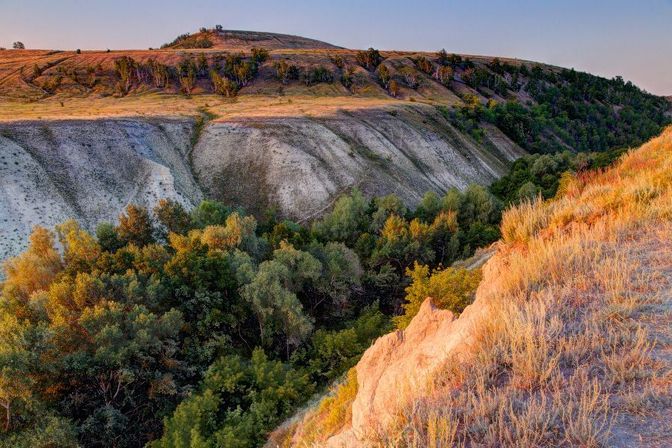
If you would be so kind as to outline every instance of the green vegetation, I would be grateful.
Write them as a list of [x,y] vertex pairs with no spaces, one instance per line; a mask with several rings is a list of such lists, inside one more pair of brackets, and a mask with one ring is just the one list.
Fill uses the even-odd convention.
[[554,197],[562,183],[564,177],[587,171],[606,167],[624,153],[625,149],[616,149],[603,152],[592,152],[572,153],[568,151],[552,154],[535,154],[522,157],[514,162],[508,174],[493,183],[489,188],[492,193],[507,204],[540,196],[547,200]]
[[435,270],[497,239],[501,205],[484,187],[472,186],[463,193],[453,189],[443,196],[428,193],[414,212],[393,195],[367,200],[357,191],[338,200],[331,212],[309,226],[270,218],[263,222],[215,201],[205,201],[189,213],[179,203],[162,200],[152,212],[130,205],[115,224],[101,223],[94,237],[72,220],[58,226],[55,233],[36,227],[28,251],[7,262],[0,306],[0,402],[5,410],[0,442],[7,446],[59,446],[139,446],[154,440],[152,446],[258,446],[272,428],[310,397],[350,369],[375,338],[391,329],[390,317],[401,309],[410,274],[416,262]]
[[[530,70],[525,64],[519,67],[502,63],[496,58],[490,64],[482,66],[460,62],[461,80],[487,98],[496,94],[505,100],[489,101],[485,107],[479,98],[471,94],[464,95],[465,105],[452,110],[447,114],[454,125],[478,139],[480,133],[476,130],[481,122],[493,123],[523,148],[534,153],[555,153],[570,149],[576,152],[592,151],[600,152],[612,149],[637,146],[657,134],[670,120],[666,114],[670,106],[665,99],[647,93],[619,77],[610,80],[571,70],[553,70],[536,65]],[[521,91],[531,99],[523,103],[516,98]]]
[[[179,36],[172,41],[161,46],[162,49],[167,48],[187,49],[210,48],[213,46],[213,42],[206,36],[194,35],[188,33]],[[202,34],[208,30],[204,30],[200,32]]]

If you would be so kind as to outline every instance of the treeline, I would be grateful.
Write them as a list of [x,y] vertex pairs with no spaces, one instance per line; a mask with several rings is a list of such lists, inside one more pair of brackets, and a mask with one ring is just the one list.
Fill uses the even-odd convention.
[[256,446],[263,442],[265,434],[317,391],[352,367],[373,339],[391,329],[391,315],[413,316],[423,290],[444,291],[443,304],[459,312],[472,297],[474,280],[465,270],[439,275],[453,261],[498,238],[501,203],[483,187],[471,186],[464,193],[453,189],[441,196],[429,192],[415,210],[410,210],[394,195],[368,200],[356,191],[339,199],[331,212],[308,226],[270,216],[262,221],[213,201],[205,201],[188,213],[176,202],[162,200],[152,212],[130,205],[115,225],[103,222],[92,236],[72,220],[57,226],[55,233],[36,227],[27,251],[6,263],[0,304],[0,403],[3,407],[1,442],[3,446],[140,446],[155,439],[154,446]]
[[[576,152],[591,151],[601,152],[616,148],[635,147],[659,133],[663,126],[670,122],[669,112],[670,104],[663,98],[649,94],[619,77],[608,79],[567,69],[557,70],[536,65],[530,68],[527,64],[514,65],[494,59],[490,64],[477,66],[461,64],[460,73],[462,81],[478,92],[479,96],[469,93],[463,94],[464,106],[440,109],[455,126],[480,141],[484,135],[479,123],[486,122],[494,124],[520,146],[533,153],[556,153],[570,149]],[[517,100],[520,93],[528,95],[530,99],[524,102]],[[490,99],[483,102],[480,96]]]
[[167,65],[150,58],[146,63],[139,62],[128,56],[123,56],[114,60],[115,76],[117,80],[115,91],[122,96],[128,94],[131,89],[146,85],[160,89],[166,88],[175,83],[183,94],[190,95],[196,86],[198,81],[203,80],[207,82],[214,93],[229,96],[234,96],[239,88],[247,86],[257,74],[259,66],[268,58],[268,51],[262,48],[253,48],[249,57],[242,53],[222,55],[216,55],[210,58],[203,53],[199,53],[197,57],[186,56],[175,66]]

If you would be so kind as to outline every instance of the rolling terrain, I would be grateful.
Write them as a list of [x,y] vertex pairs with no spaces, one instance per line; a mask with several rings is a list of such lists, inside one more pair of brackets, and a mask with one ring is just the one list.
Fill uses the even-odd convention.
[[[337,196],[356,187],[369,196],[397,193],[407,205],[415,205],[426,191],[444,192],[453,187],[464,189],[470,183],[488,184],[506,173],[510,162],[530,151],[557,150],[603,149],[634,143],[658,131],[666,106],[627,85],[613,84],[614,95],[594,99],[587,87],[581,102],[600,108],[600,120],[615,120],[627,110],[646,109],[647,122],[636,127],[629,142],[608,132],[629,130],[630,117],[604,126],[608,133],[593,136],[571,126],[572,120],[586,124],[592,119],[585,110],[557,111],[558,123],[537,125],[527,116],[521,118],[529,129],[510,122],[502,111],[502,118],[484,116],[498,104],[518,103],[530,109],[554,100],[542,96],[540,85],[550,87],[594,82],[599,78],[561,79],[562,69],[519,60],[469,56],[414,52],[364,53],[297,36],[241,31],[209,30],[181,37],[159,49],[114,51],[0,50],[0,168],[3,172],[0,223],[3,235],[0,259],[24,249],[29,231],[35,224],[50,225],[72,215],[89,228],[101,219],[113,219],[130,202],[151,207],[159,197],[176,198],[189,208],[206,196],[244,207],[258,216],[274,205],[281,216],[303,221],[321,215]],[[238,80],[236,94],[218,95],[213,92],[212,69]],[[255,60],[253,49],[267,49],[267,55]],[[185,93],[185,77],[189,77],[193,66],[193,83]],[[285,78],[278,74],[282,63],[291,69]],[[236,67],[247,67],[251,72],[240,77]],[[128,73],[118,65],[121,60],[128,62]],[[379,67],[385,66],[390,80],[381,75]],[[591,142],[600,140],[605,148],[594,148]]]

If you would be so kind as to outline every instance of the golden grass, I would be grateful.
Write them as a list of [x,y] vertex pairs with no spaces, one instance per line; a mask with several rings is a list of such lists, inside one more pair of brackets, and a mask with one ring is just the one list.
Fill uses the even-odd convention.
[[355,111],[360,109],[381,108],[403,105],[405,101],[391,99],[370,97],[297,95],[287,96],[261,95],[242,95],[231,101],[217,95],[207,94],[186,97],[181,95],[154,93],[147,93],[117,98],[112,96],[95,98],[58,96],[32,102],[5,99],[0,101],[0,122],[42,119],[88,119],[114,117],[168,117],[195,116],[204,110],[217,116],[219,120],[249,118],[323,116],[332,115],[341,110]]
[[[654,324],[671,311],[672,255],[672,127],[657,138],[628,154],[611,170],[574,179],[566,186],[564,196],[548,202],[532,201],[506,211],[502,225],[503,243],[485,270],[484,281],[488,286],[475,302],[486,309],[475,335],[474,358],[460,365],[451,362],[437,377],[429,393],[408,403],[401,420],[373,445],[385,446],[431,447],[464,446],[572,446],[597,447],[611,444],[613,426],[622,424],[618,414],[630,412],[665,424],[659,411],[672,403],[670,364],[656,357],[656,350],[669,350],[670,324]],[[655,342],[652,331],[659,331],[667,325],[667,347]],[[665,312],[653,311],[653,306],[662,307]]]
[[[275,447],[287,447],[300,446],[305,447],[316,446],[341,430],[352,420],[352,404],[356,396],[358,388],[356,369],[352,368],[347,374],[344,381],[334,386],[331,392],[318,403],[315,409],[309,411],[302,417],[301,421],[295,421],[280,428],[273,433],[270,438],[271,445]],[[299,433],[295,432],[300,427]]]

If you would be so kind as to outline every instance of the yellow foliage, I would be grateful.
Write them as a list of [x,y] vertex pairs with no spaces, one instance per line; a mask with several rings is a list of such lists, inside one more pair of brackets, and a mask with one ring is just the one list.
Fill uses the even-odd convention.
[[80,227],[80,226],[74,219],[70,219],[61,224],[56,226],[57,231],[61,245],[63,245],[65,264],[79,270],[84,270],[87,266],[91,266],[95,262],[102,252],[98,243],[94,237]]
[[243,243],[245,239],[253,237],[256,229],[256,220],[251,216],[242,217],[237,213],[233,213],[227,219],[224,226],[208,226],[202,231],[201,241],[208,246],[210,250],[229,250],[238,247]]
[[385,239],[389,241],[395,241],[408,238],[409,232],[408,226],[406,221],[401,217],[397,215],[393,214],[388,217],[386,221],[381,232],[381,236]]
[[482,277],[481,271],[450,267],[442,270],[436,270],[430,274],[429,267],[416,262],[413,269],[408,268],[406,273],[412,280],[411,285],[406,288],[406,302],[403,306],[405,313],[393,319],[399,329],[405,328],[419,311],[421,305],[427,297],[432,297],[435,305],[443,309],[448,309],[455,313],[460,313],[466,306],[472,302],[477,287]]
[[34,228],[30,238],[29,248],[22,254],[6,261],[4,265],[6,276],[3,290],[3,294],[25,304],[32,293],[46,289],[63,267],[60,255],[54,246],[54,235],[46,229],[38,226]]

